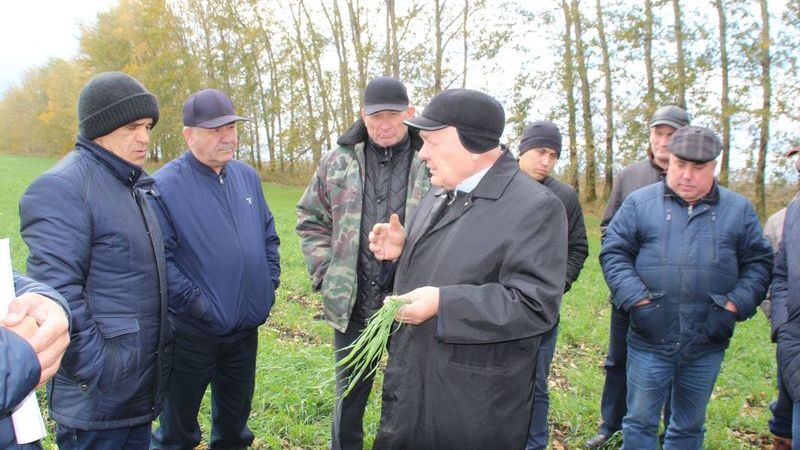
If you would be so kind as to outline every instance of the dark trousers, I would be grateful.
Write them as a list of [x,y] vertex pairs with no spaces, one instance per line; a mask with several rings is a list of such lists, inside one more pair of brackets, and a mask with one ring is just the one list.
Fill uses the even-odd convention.
[[[374,379],[374,375],[360,381],[352,391],[344,398],[340,398],[348,384],[351,371],[336,368],[336,392],[337,398],[332,422],[331,439],[331,450],[361,450],[363,446],[363,416],[372,387]],[[348,354],[348,350],[343,350],[356,340],[364,328],[363,324],[350,322],[344,334],[334,329],[334,341],[335,359],[337,363]]]
[[[626,369],[627,359],[627,334],[630,321],[628,313],[612,306],[611,314],[608,352],[604,363],[605,379],[601,399],[601,411],[602,421],[598,433],[609,436],[622,429],[622,421],[627,412],[627,373]],[[664,408],[664,424],[669,423],[670,409],[670,396],[667,397]]]
[[248,330],[224,338],[178,328],[176,332],[172,375],[160,417],[160,427],[152,434],[151,449],[167,449],[172,450],[193,448],[201,442],[201,432],[197,418],[201,402],[207,387],[211,385],[212,422],[209,449],[245,449],[254,441],[254,435],[247,425],[255,384],[255,367],[258,338],[256,329]]
[[90,431],[71,428],[59,425],[56,428],[56,442],[60,450],[142,450],[147,449],[150,436],[151,424],[147,424],[130,428]]
[[552,329],[542,335],[536,359],[537,363],[535,372],[531,418],[526,446],[526,450],[543,450],[547,448],[549,437],[549,423],[548,419],[549,409],[549,398],[548,379],[551,365],[554,355],[558,333],[558,323]]
[[772,413],[772,417],[769,421],[769,428],[772,434],[780,437],[789,438],[793,438],[792,433],[792,422],[793,402],[781,379],[780,370],[777,370],[777,376],[778,396],[776,400],[770,404],[770,409]]

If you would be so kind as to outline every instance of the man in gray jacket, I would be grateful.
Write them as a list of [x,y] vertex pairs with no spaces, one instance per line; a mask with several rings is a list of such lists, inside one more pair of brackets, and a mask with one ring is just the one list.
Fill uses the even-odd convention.
[[[669,160],[669,151],[667,144],[672,135],[676,130],[689,124],[690,120],[685,110],[676,106],[669,105],[658,108],[649,122],[649,146],[646,159],[626,167],[614,180],[614,185],[600,224],[602,235],[626,197],[635,190],[662,180]],[[586,442],[585,448],[599,448],[615,433],[621,429],[622,420],[626,412],[626,394],[627,390],[626,373],[627,347],[626,337],[629,325],[629,318],[625,312],[612,308],[611,315],[608,354],[604,362],[605,379],[601,400],[601,415],[602,421],[597,434]]]

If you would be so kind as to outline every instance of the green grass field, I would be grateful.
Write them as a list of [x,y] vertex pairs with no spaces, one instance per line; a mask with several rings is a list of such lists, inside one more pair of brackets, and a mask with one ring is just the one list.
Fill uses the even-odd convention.
[[[332,328],[314,318],[321,312],[319,295],[311,292],[294,228],[294,206],[303,189],[266,183],[263,190],[276,219],[278,232],[281,238],[282,284],[268,324],[261,327],[256,390],[250,424],[257,437],[253,448],[276,449],[326,449],[333,404]],[[579,280],[564,299],[559,339],[551,376],[551,444],[554,449],[579,448],[584,440],[595,433],[599,417],[599,400],[603,379],[602,365],[607,345],[610,308],[607,302],[607,291],[597,259],[599,248],[598,218],[589,215],[586,220],[590,236],[590,255]],[[707,419],[706,449],[743,449],[768,448],[769,403],[775,395],[774,347],[769,340],[769,324],[760,312],[755,318],[738,325],[732,344],[728,352],[710,404]],[[15,268],[23,269],[27,250],[19,237],[18,200],[27,185],[35,176],[55,163],[53,159],[0,155],[0,237],[11,237]],[[368,449],[376,433],[379,419],[380,379],[366,413],[365,430]],[[208,433],[209,402],[207,394],[201,413],[201,422],[206,440]]]

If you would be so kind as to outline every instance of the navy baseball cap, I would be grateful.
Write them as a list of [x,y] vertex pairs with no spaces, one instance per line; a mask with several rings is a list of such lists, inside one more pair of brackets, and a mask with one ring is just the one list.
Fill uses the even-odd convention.
[[189,127],[212,128],[217,128],[238,121],[245,121],[250,119],[236,115],[232,102],[229,97],[219,90],[213,89],[205,89],[190,95],[183,106],[183,125]]

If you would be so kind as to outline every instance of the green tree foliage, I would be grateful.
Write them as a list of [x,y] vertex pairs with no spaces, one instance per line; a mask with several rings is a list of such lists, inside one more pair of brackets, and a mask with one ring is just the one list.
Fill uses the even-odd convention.
[[[788,166],[780,155],[800,139],[796,124],[800,117],[800,80],[796,52],[800,39],[800,1],[783,0],[782,14],[763,16],[757,0],[716,0],[705,2],[670,0],[550,0],[545,2],[466,0],[409,1],[377,0],[119,0],[119,4],[80,27],[80,54],[72,61],[55,60],[32,70],[0,97],[0,116],[16,126],[0,130],[0,151],[62,154],[72,147],[77,126],[75,106],[79,89],[89,76],[104,70],[122,70],[138,78],[159,98],[162,114],[154,133],[150,160],[166,161],[183,152],[181,113],[183,101],[192,92],[209,86],[230,94],[240,113],[252,120],[241,124],[239,157],[274,173],[305,173],[357,117],[366,81],[377,75],[394,75],[406,82],[413,102],[421,111],[429,98],[443,88],[462,87],[486,90],[504,102],[509,120],[505,140],[514,149],[525,121],[551,119],[564,130],[566,155],[558,170],[591,201],[604,183],[603,195],[609,193],[615,170],[645,156],[647,149],[647,122],[658,105],[684,102],[695,123],[717,129],[726,141],[721,178],[751,195]],[[770,114],[764,116],[763,90],[766,74],[771,74]],[[765,73],[763,42],[769,42],[770,50]],[[761,36],[767,16],[773,32]]]

